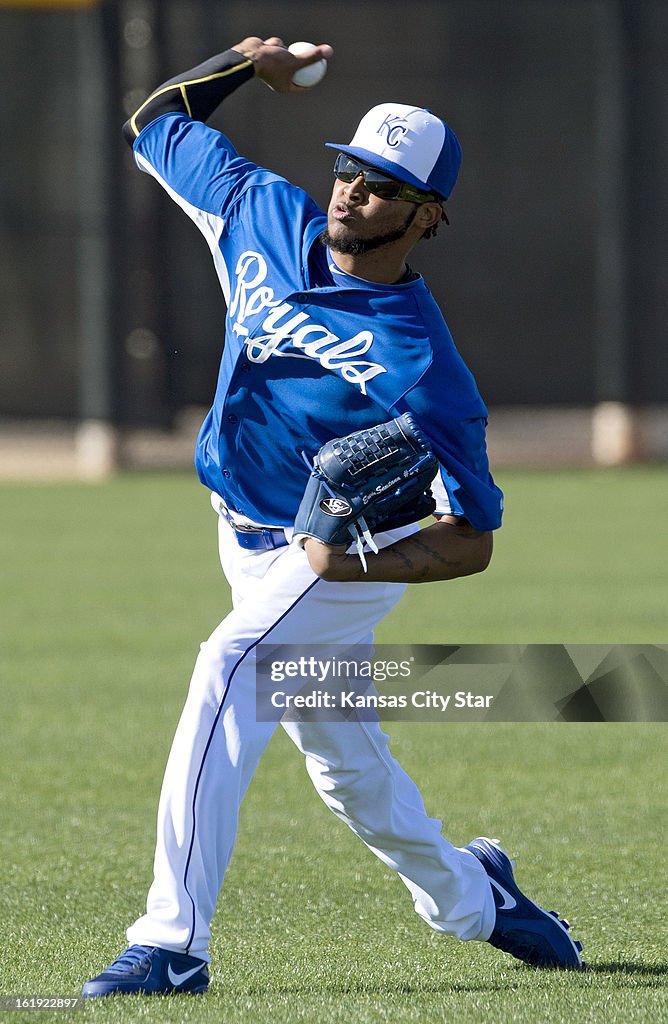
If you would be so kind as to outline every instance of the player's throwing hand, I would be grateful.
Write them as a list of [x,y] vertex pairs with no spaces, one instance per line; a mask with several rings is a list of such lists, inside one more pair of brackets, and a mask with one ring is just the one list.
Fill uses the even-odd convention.
[[293,76],[297,71],[323,59],[330,60],[333,55],[333,48],[327,44],[317,45],[308,55],[299,56],[290,52],[285,42],[280,37],[270,37],[264,40],[258,37],[249,37],[231,48],[254,62],[255,76],[263,81],[273,90],[279,93],[291,93],[304,92],[304,89],[293,82]]

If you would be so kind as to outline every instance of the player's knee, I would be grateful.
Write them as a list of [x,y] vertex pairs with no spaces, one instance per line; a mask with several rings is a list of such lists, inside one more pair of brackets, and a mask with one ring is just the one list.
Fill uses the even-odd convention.
[[320,796],[332,811],[344,817],[360,831],[372,833],[390,830],[393,799],[392,789],[387,772],[381,765],[356,768],[346,768],[342,765],[326,765],[313,762],[308,765],[309,774]]
[[198,695],[202,700],[213,699],[219,699],[232,674],[242,661],[244,652],[233,644],[222,644],[211,639],[202,643],[196,660],[189,691],[190,695]]

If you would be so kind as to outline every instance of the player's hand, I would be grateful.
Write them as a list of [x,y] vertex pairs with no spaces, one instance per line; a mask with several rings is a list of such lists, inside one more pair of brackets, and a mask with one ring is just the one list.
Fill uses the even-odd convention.
[[302,92],[306,91],[292,82],[293,75],[300,69],[308,66],[322,59],[330,60],[333,55],[333,48],[327,44],[319,44],[309,56],[297,56],[290,53],[284,41],[278,37],[273,37],[263,40],[258,37],[249,37],[230,48],[252,60],[255,68],[255,76],[263,81],[273,90],[280,93]]

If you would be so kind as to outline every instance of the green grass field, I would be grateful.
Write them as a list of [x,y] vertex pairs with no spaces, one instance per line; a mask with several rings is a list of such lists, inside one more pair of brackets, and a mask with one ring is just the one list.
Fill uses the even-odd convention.
[[[86,1005],[84,1014],[101,1022],[371,1022],[642,1022],[666,1019],[667,932],[665,901],[665,726],[658,724],[396,724],[388,725],[395,753],[421,786],[428,809],[457,845],[479,834],[498,835],[518,861],[518,880],[530,894],[565,913],[584,944],[589,971],[576,975],[530,970],[484,944],[460,944],[436,936],[413,914],[405,888],[323,807],[309,784],[300,757],[279,729],[243,804],[240,838],[215,919],[211,991],[205,997],[106,999]],[[230,607],[227,588],[215,561],[215,517],[192,475],[127,476],[103,486],[0,486],[0,539],[2,736],[0,742],[0,910],[3,927],[0,993],[71,995],[122,949],[125,926],[141,912],[151,873],[155,811],[162,771],[198,645]],[[659,468],[595,473],[500,474],[509,502],[490,571],[473,579],[413,588],[377,633],[384,642],[427,643],[507,642],[668,643],[668,477]]]

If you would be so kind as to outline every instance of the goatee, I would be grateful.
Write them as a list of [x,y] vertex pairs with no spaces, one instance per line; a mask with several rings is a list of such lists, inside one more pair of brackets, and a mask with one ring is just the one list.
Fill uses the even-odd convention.
[[320,243],[335,252],[347,255],[361,256],[380,247],[403,238],[414,219],[417,210],[411,210],[404,225],[383,235],[379,235],[369,238],[351,237],[343,238],[333,238],[326,228],[319,236]]

